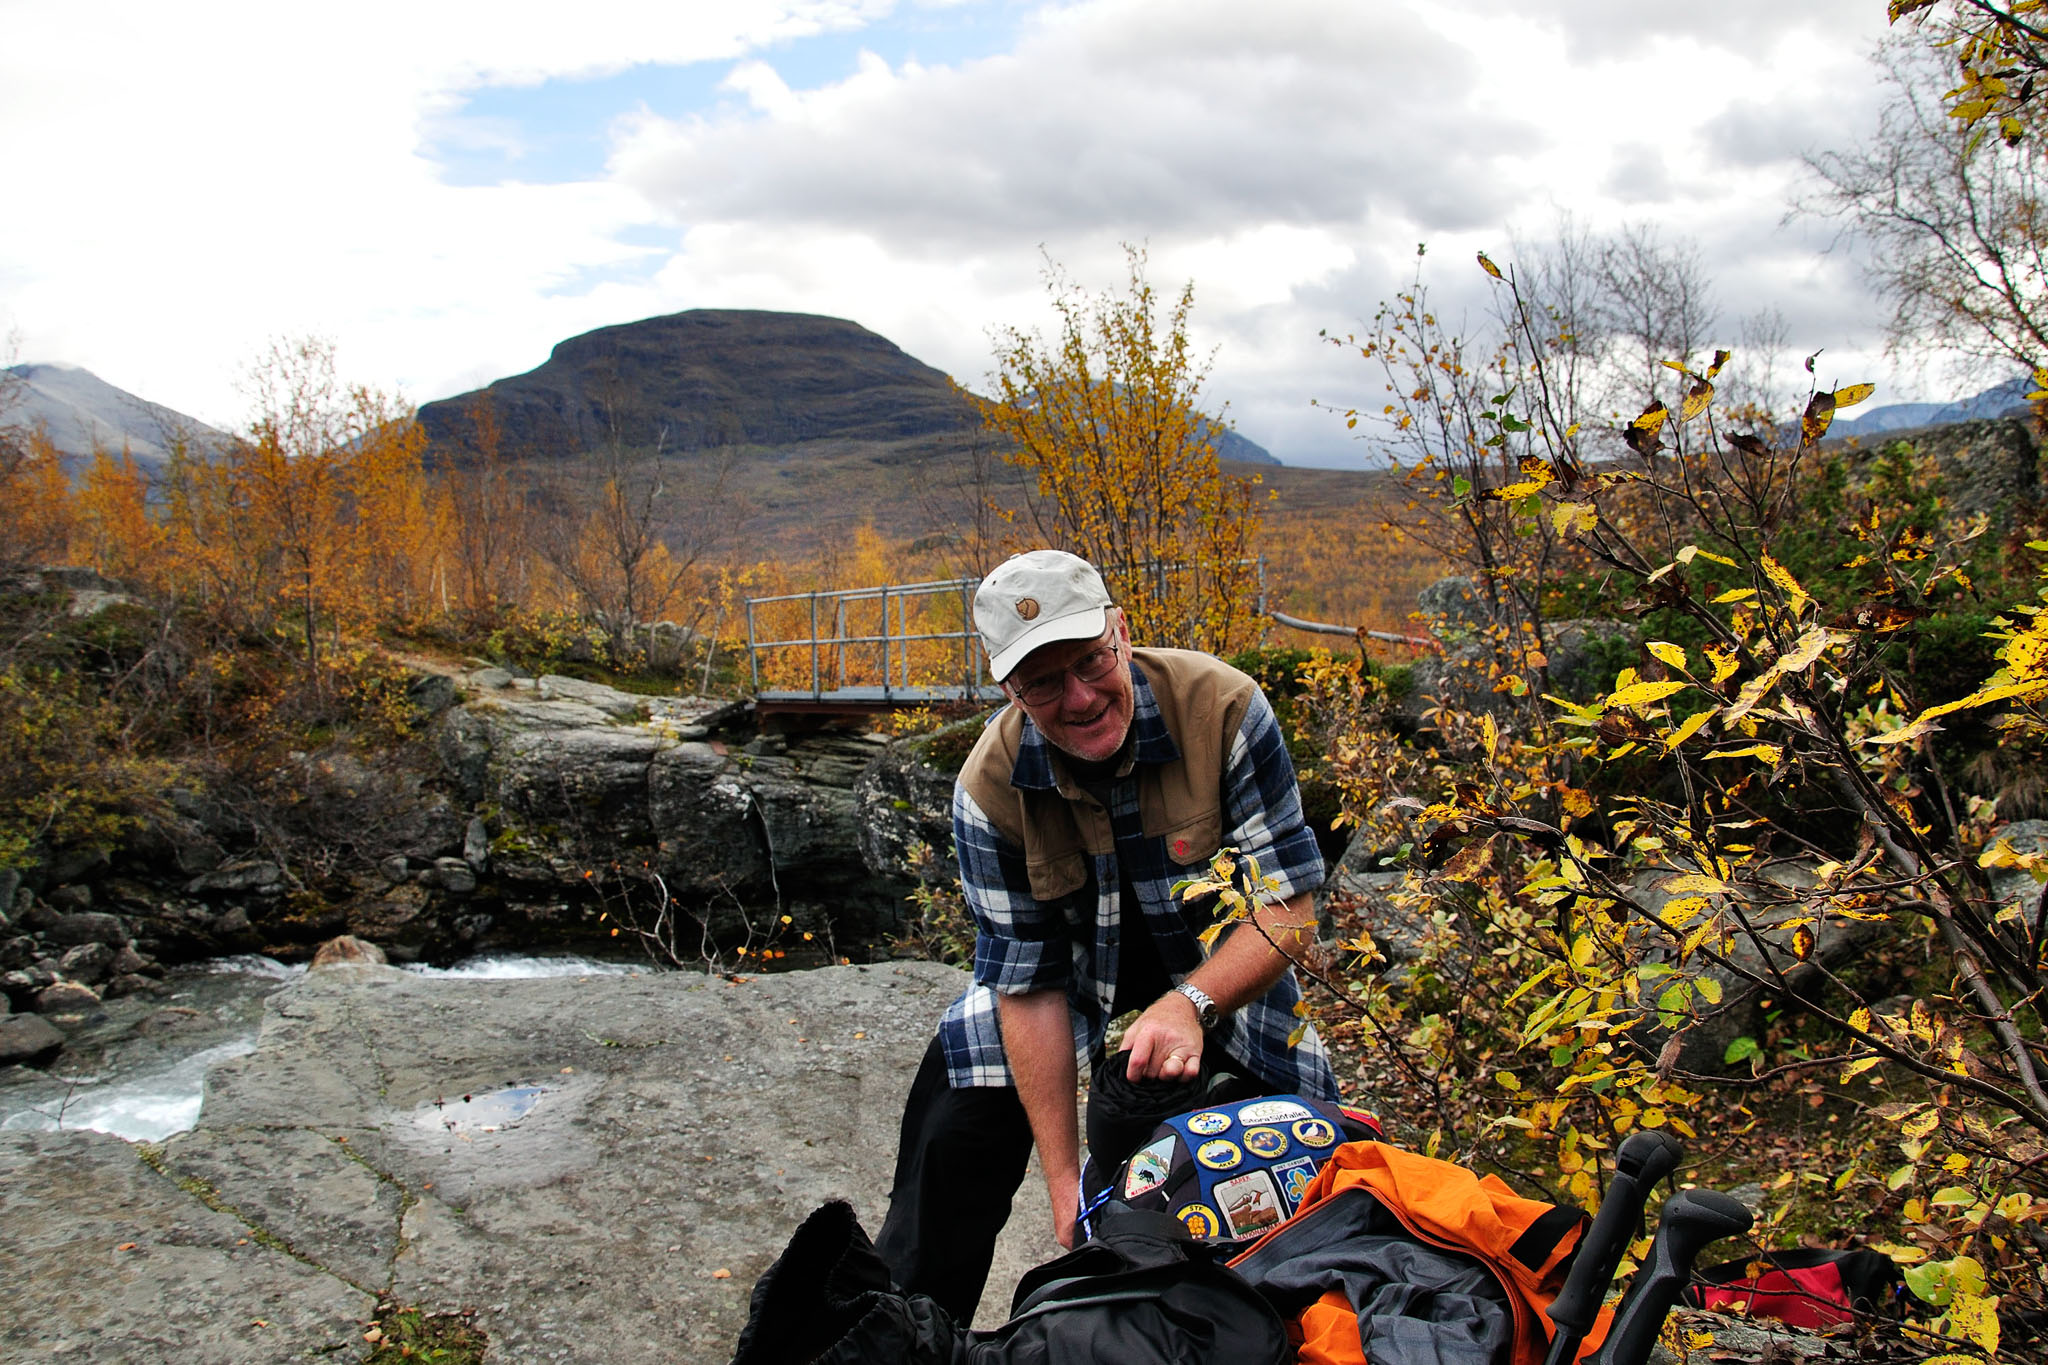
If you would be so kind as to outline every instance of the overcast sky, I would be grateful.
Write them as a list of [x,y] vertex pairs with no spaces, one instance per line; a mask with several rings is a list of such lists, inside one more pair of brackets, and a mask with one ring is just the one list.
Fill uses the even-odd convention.
[[1071,0],[662,0],[578,5],[360,0],[345,7],[205,1],[0,0],[0,334],[14,333],[18,360],[64,362],[219,426],[241,421],[238,374],[269,337],[317,332],[335,340],[346,375],[427,402],[535,366],[565,336],[694,306],[800,310],[852,318],[974,387],[989,369],[991,327],[1044,320],[1040,247],[1089,286],[1118,284],[1123,240],[1149,243],[1155,284],[1195,280],[1198,339],[1217,348],[1209,390],[1243,433],[1292,463],[1355,463],[1359,446],[1312,402],[1371,401],[1377,383],[1316,334],[1355,328],[1407,277],[1422,241],[1447,315],[1484,306],[1475,248],[1507,264],[1513,238],[1543,238],[1564,209],[1593,230],[1638,221],[1698,242],[1729,322],[1766,304],[1784,311],[1795,352],[1827,347],[1822,379],[1880,381],[1878,400],[1950,396],[1883,365],[1879,310],[1820,227],[1780,226],[1805,151],[1846,146],[1873,126],[1878,88],[1867,55],[1884,30],[1883,0],[1722,0],[1717,5],[1647,6],[1636,0]]

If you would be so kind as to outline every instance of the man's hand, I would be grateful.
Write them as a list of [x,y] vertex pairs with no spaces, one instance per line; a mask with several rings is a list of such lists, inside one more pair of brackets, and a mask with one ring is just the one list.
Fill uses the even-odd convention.
[[1075,1243],[1079,1191],[1077,1179],[1050,1188],[1055,1234],[1059,1246],[1064,1250],[1071,1250]]
[[1132,1080],[1149,1079],[1182,1080],[1197,1077],[1205,1039],[1194,1003],[1177,991],[1168,993],[1148,1007],[1124,1035],[1122,1046],[1128,1056],[1127,1077]]

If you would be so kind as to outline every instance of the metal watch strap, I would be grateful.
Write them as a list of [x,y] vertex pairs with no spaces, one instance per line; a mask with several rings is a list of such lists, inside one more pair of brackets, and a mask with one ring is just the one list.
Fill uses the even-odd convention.
[[1174,987],[1174,991],[1188,999],[1196,1009],[1199,1023],[1205,1031],[1214,1028],[1220,1019],[1220,1012],[1214,1000],[1199,987],[1184,981]]

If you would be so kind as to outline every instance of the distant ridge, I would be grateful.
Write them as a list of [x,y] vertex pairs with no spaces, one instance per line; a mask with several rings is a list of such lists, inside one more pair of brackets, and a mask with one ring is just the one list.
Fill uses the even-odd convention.
[[1983,390],[1971,397],[1947,403],[1905,403],[1885,405],[1851,415],[1846,413],[1831,424],[1832,433],[1866,436],[1889,431],[1948,425],[1959,422],[1987,419],[2024,411],[2027,407],[2026,394],[2035,388],[2030,376],[2017,377]]
[[40,426],[71,468],[82,466],[100,448],[118,455],[124,448],[142,465],[159,465],[168,458],[168,445],[182,439],[203,450],[218,449],[227,439],[223,433],[182,413],[144,399],[108,383],[83,368],[59,364],[22,364],[9,367],[4,374],[20,384],[15,407],[0,412],[0,424],[31,429]]
[[[422,407],[418,417],[436,451],[459,455],[478,448],[472,408],[479,399],[488,400],[499,424],[503,452],[512,456],[572,455],[600,448],[616,437],[623,446],[684,452],[721,446],[784,446],[817,440],[889,442],[971,431],[976,421],[971,407],[944,374],[853,321],[814,315],[750,310],[699,309],[602,328],[562,341],[540,367]],[[1227,428],[1216,432],[1221,459],[1278,464],[1265,450]]]

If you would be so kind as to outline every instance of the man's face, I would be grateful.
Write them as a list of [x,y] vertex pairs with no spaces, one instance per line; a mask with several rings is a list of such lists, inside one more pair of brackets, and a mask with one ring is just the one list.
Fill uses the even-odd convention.
[[[1121,749],[1134,717],[1135,697],[1129,666],[1129,638],[1122,612],[1111,609],[1108,633],[1098,638],[1049,644],[1031,652],[1005,680],[1014,701],[1028,714],[1047,740],[1060,750],[1082,761],[1097,762],[1110,758]],[[1116,648],[1115,666],[1093,682],[1085,681],[1071,669],[1099,649]],[[1040,681],[1056,681],[1060,687],[1059,695],[1041,703],[1026,702],[1017,694]]]

